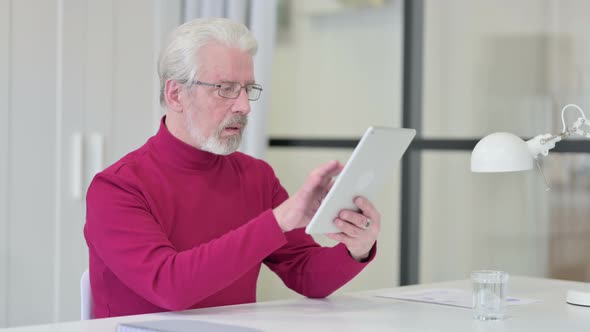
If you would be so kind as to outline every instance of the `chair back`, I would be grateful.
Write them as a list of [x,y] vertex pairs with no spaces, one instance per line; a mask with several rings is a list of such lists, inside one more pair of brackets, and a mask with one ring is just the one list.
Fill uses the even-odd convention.
[[93,305],[91,288],[88,268],[83,272],[80,283],[81,305],[81,320],[88,320],[93,318]]

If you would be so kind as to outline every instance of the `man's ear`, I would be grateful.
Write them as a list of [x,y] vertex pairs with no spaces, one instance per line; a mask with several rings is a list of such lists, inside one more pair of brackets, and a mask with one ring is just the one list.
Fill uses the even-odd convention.
[[167,107],[170,110],[176,112],[183,112],[183,106],[181,100],[181,93],[183,89],[183,85],[177,81],[173,80],[167,80],[165,86],[164,96],[166,101]]

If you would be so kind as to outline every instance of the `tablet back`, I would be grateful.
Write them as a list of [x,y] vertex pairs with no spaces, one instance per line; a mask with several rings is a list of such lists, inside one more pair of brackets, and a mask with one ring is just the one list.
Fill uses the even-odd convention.
[[390,180],[397,165],[416,133],[415,129],[377,127],[369,127],[357,145],[350,158],[323,201],[306,229],[306,233],[310,234],[321,233],[336,233],[341,231],[332,223],[342,209],[358,210],[352,201],[358,196],[364,196],[374,203],[384,184]]

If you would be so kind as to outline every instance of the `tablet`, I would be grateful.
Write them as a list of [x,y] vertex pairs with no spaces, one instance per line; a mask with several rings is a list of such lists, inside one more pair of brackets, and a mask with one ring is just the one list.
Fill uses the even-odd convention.
[[369,127],[362,137],[345,166],[306,228],[306,233],[313,234],[337,233],[341,231],[334,225],[333,221],[342,209],[359,210],[353,202],[356,196],[363,196],[374,203],[384,184],[388,182],[394,172],[395,168],[417,132],[413,129],[378,127]]

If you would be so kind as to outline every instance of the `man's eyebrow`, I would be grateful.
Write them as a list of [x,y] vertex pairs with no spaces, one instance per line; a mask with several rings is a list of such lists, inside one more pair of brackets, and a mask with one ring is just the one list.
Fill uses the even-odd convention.
[[[220,79],[216,81],[219,82],[234,82],[241,83],[240,81],[236,80],[237,81],[222,79]],[[248,80],[243,82],[245,83],[243,84],[261,84],[259,83],[258,83],[254,80]]]

